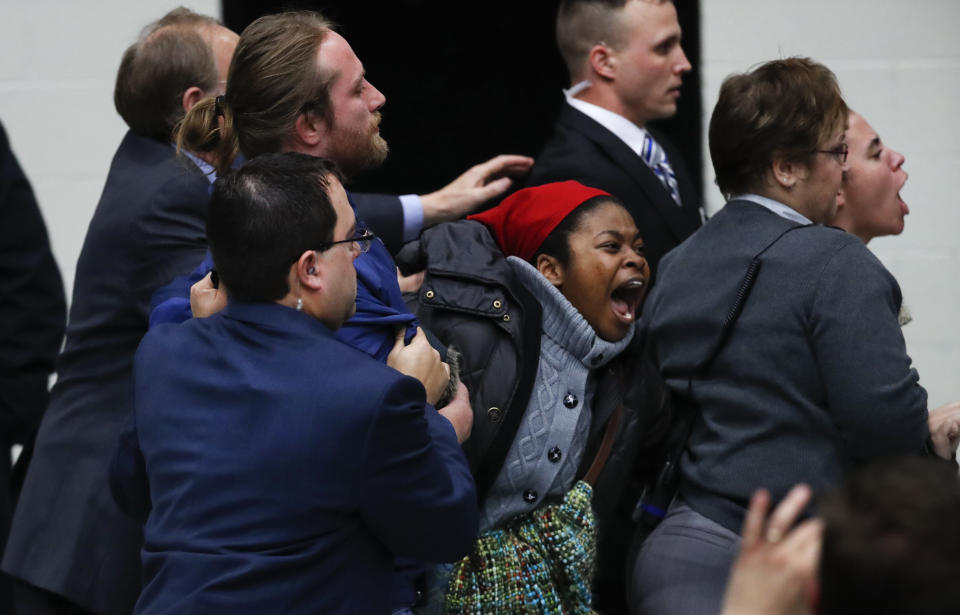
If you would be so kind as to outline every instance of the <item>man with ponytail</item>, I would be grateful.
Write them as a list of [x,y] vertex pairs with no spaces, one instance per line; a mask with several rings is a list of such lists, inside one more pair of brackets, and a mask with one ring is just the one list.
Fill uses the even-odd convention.
[[147,328],[150,297],[162,284],[194,267],[206,250],[205,220],[209,194],[208,165],[199,158],[178,157],[172,139],[175,125],[202,97],[221,93],[237,36],[213,19],[179,7],[145,28],[137,41],[126,50],[118,71],[114,99],[117,110],[129,128],[114,157],[99,203],[88,230],[78,263],[65,345],[57,363],[58,378],[39,432],[3,560],[2,570],[15,579],[16,613],[92,613],[118,615],[131,612],[140,589],[141,526],[118,509],[108,490],[107,469],[121,426],[132,408],[132,363],[135,350]]
[[[380,110],[387,99],[366,79],[362,62],[332,24],[318,12],[286,12],[259,18],[242,32],[231,64],[225,95],[200,100],[187,115],[178,134],[178,147],[215,160],[218,171],[224,173],[240,155],[248,159],[267,153],[291,151],[327,158],[337,163],[347,176],[381,165],[388,152],[386,141],[379,135]],[[423,227],[459,217],[507,190],[513,181],[503,175],[527,172],[533,161],[525,156],[499,156],[474,167],[437,192],[421,196],[349,195],[361,224],[372,231],[382,240],[355,262],[358,274],[358,312],[338,333],[338,338],[383,361],[393,348],[397,329],[406,325],[408,343],[416,331],[414,318],[406,307],[396,279],[396,268],[391,255],[406,241],[417,237]],[[223,306],[223,293],[214,293],[211,277],[204,278],[211,266],[209,255],[194,274],[174,281],[155,296],[151,324],[189,319],[190,286],[194,283],[221,300],[196,312],[203,316]]]
[[[366,80],[363,65],[331,22],[319,13],[302,11],[267,15],[255,21],[242,32],[230,71],[227,89],[218,107],[213,97],[201,102],[185,120],[179,142],[185,150],[213,153],[220,171],[229,168],[238,152],[249,158],[269,152],[297,151],[334,160],[347,177],[383,164],[389,150],[386,141],[379,135],[380,109],[386,102],[384,95]],[[526,156],[499,156],[471,168],[439,191],[420,196],[350,195],[357,212],[394,254],[404,242],[417,238],[423,228],[469,214],[479,205],[503,194],[513,184],[507,176],[526,173],[534,162]]]

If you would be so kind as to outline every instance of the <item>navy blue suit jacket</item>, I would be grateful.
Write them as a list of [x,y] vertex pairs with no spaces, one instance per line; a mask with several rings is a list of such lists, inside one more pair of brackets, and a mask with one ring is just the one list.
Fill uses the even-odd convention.
[[177,275],[188,272],[206,252],[205,222],[210,182],[188,158],[178,158],[172,144],[127,134],[116,152],[98,206],[91,220],[77,265],[65,345],[57,361],[58,378],[40,428],[4,556],[3,571],[36,586],[54,592],[91,611],[108,615],[129,615],[140,589],[139,551],[142,539],[140,526],[118,509],[108,489],[107,470],[120,430],[132,407],[132,367],[134,353],[146,329],[152,292]]
[[[66,322],[66,310],[64,290],[59,270],[50,249],[46,228],[31,187],[12,150],[2,125],[0,125],[0,451],[9,451],[14,442],[27,446],[18,463],[23,465],[28,458],[33,435],[48,402],[48,382],[62,339]],[[11,473],[10,456],[0,454],[0,552],[4,545],[10,521],[20,471]],[[0,579],[0,613],[12,609],[7,581]]]
[[[145,463],[152,506],[146,525],[143,555],[144,587],[136,613],[388,613],[395,554],[429,561],[451,561],[469,551],[477,530],[477,505],[473,481],[451,424],[428,405],[421,384],[335,339],[331,331],[308,315],[277,304],[231,304],[217,316],[153,328],[145,337],[136,356],[135,443]],[[132,498],[139,496],[135,473],[129,473]],[[123,492],[125,476],[114,472],[115,487]]]
[[[63,286],[59,270],[51,252],[45,225],[31,187],[10,147],[5,131],[0,124],[0,443],[7,448],[15,442],[24,443],[26,437],[38,424],[48,400],[48,379],[54,368],[54,360],[60,348],[66,321],[66,310]],[[6,489],[0,495],[0,515],[6,515]],[[5,476],[10,459],[0,459],[0,473]]]

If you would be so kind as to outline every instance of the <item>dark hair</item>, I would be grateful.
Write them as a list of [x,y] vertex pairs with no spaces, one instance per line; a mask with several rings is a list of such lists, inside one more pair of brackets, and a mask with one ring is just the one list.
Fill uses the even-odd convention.
[[[598,43],[603,42],[613,49],[620,50],[628,43],[620,13],[630,0],[563,0],[559,6],[556,22],[556,37],[558,48],[572,79],[577,80],[586,64],[590,49]],[[653,4],[662,4],[673,0],[641,0]]]
[[206,230],[215,266],[232,299],[244,302],[273,302],[285,296],[290,290],[287,279],[291,265],[307,250],[318,249],[331,240],[337,219],[329,194],[330,178],[341,179],[335,163],[325,159],[298,153],[265,154],[249,161],[242,168],[224,175],[215,184],[209,208]]
[[827,615],[857,613],[885,614],[921,613],[925,615],[946,615],[956,613],[960,599],[960,480],[953,465],[938,460],[911,458],[866,468],[850,479],[840,491],[825,499],[820,510],[825,524],[820,567],[820,613]]
[[226,172],[239,151],[249,158],[281,150],[284,139],[289,135],[298,117],[307,111],[326,117],[330,115],[329,90],[334,74],[317,67],[317,50],[324,38],[335,26],[318,12],[301,11],[268,15],[255,20],[241,34],[228,72],[227,88],[220,106],[223,114],[223,128],[219,126],[215,99],[211,97],[199,101],[186,116],[178,131],[178,147],[187,151],[213,153],[217,161],[218,172]]
[[218,76],[214,54],[202,33],[202,29],[220,25],[217,20],[179,7],[144,28],[138,40],[125,51],[117,75],[114,92],[115,107],[132,132],[144,137],[165,140],[171,139],[176,125],[184,116],[182,98],[185,91],[192,87],[198,87],[206,92],[212,92],[216,88]]
[[623,207],[623,203],[611,195],[599,195],[588,199],[579,205],[564,218],[546,237],[529,261],[532,265],[536,266],[537,258],[542,254],[554,257],[565,267],[569,266],[570,259],[569,236],[578,230],[583,219],[587,214],[603,205],[612,204]]
[[810,59],[796,57],[768,62],[747,73],[731,75],[724,80],[709,125],[709,145],[717,183],[721,191],[727,198],[738,193],[757,191],[776,156],[809,165],[816,149],[838,130],[843,130],[848,112],[834,74],[826,67]]

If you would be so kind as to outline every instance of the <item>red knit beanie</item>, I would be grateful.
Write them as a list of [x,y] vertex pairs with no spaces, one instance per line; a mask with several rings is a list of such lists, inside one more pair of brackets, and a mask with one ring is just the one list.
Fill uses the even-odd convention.
[[550,233],[573,211],[585,201],[598,196],[611,196],[608,192],[585,186],[577,181],[563,181],[519,190],[508,197],[497,206],[482,213],[471,215],[468,219],[479,221],[486,226],[505,255],[518,257],[526,261],[530,260]]

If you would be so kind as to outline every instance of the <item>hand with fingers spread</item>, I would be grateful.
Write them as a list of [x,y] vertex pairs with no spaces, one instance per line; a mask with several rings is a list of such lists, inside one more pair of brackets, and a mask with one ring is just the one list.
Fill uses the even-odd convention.
[[227,304],[227,289],[221,282],[215,286],[213,279],[214,272],[210,272],[203,278],[191,286],[190,293],[190,304],[193,317],[198,318],[205,318],[222,310]]
[[767,512],[770,506],[770,493],[762,489],[754,492],[743,527],[741,551],[732,569],[726,592],[722,615],[797,615],[812,613],[810,605],[816,592],[815,582],[820,550],[823,526],[819,519],[809,519],[793,527],[795,521],[812,497],[811,489],[805,485],[796,485],[768,517]]
[[947,459],[954,459],[960,440],[960,401],[955,401],[930,411],[928,419],[929,428],[934,451],[938,456]]
[[446,186],[437,191],[420,197],[423,208],[423,225],[427,227],[446,221],[457,219],[473,211],[486,201],[500,196],[510,188],[514,181],[509,177],[523,175],[529,171],[535,161],[531,157],[516,155],[499,155],[483,163],[473,166]]
[[401,328],[398,333],[395,345],[387,357],[387,365],[408,376],[415,378],[421,382],[425,389],[427,402],[434,406],[443,393],[449,380],[449,366],[441,361],[439,353],[430,344],[422,330],[418,327],[416,336],[406,345],[404,341],[405,329]]

